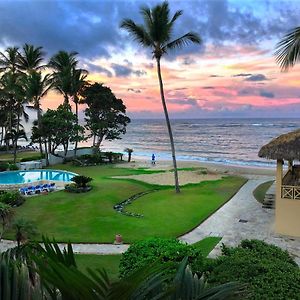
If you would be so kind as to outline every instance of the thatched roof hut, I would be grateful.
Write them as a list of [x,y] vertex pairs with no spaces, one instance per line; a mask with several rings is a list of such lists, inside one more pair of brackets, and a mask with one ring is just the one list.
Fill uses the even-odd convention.
[[269,159],[276,159],[274,160],[281,159],[291,161],[296,160],[300,160],[300,129],[299,129],[292,132],[281,135],[262,147],[258,154],[259,157],[263,157]]

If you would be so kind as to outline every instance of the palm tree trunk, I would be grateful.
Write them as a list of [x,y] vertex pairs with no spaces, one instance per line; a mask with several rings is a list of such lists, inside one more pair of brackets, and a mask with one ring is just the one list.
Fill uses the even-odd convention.
[[157,70],[160,88],[160,91],[162,103],[166,121],[167,126],[170,140],[172,154],[173,166],[174,170],[175,188],[176,193],[180,193],[180,188],[179,183],[177,165],[175,152],[175,148],[172,130],[170,122],[166,103],[164,95],[163,83],[161,74],[160,59],[161,58],[157,58]]
[[[41,124],[41,110],[39,104],[37,108],[37,112],[38,128],[40,132]],[[42,158],[43,153],[42,144],[41,137],[39,137],[39,142],[40,154]]]
[[[76,99],[75,103],[75,107],[76,121],[76,122],[77,127],[79,122],[78,117],[78,103]],[[78,131],[77,129],[76,136],[75,146],[74,153],[75,158],[77,154],[78,140]]]

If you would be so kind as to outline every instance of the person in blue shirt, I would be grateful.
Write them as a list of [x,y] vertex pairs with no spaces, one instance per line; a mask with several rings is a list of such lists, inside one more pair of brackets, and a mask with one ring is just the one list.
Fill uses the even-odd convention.
[[156,161],[155,154],[152,154],[152,164],[155,165]]

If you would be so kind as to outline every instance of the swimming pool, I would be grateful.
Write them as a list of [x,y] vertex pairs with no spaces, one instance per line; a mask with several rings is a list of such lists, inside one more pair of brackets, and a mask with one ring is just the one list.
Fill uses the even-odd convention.
[[10,171],[0,172],[0,185],[7,184],[23,184],[41,181],[44,180],[50,181],[54,181],[69,182],[77,174],[65,171],[59,170],[21,170],[17,171]]

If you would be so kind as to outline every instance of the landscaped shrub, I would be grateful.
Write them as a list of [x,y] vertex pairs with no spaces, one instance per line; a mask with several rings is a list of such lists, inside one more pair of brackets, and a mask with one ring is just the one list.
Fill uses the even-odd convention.
[[1,191],[0,196],[0,202],[7,204],[13,207],[17,207],[22,205],[25,201],[25,197],[24,197],[17,191]]
[[87,187],[87,184],[93,180],[91,177],[89,177],[82,175],[76,175],[78,176],[74,176],[71,180],[71,181],[75,182],[77,187],[81,187],[83,188]]
[[223,247],[223,256],[211,261],[210,266],[206,269],[209,271],[207,277],[210,284],[216,285],[232,281],[236,281],[247,284],[250,295],[250,299],[260,300],[265,299],[274,299],[278,300],[289,299],[300,299],[300,269],[287,252],[282,250],[274,245],[270,245],[258,240],[244,240],[239,247],[233,248]]
[[8,169],[8,163],[5,163],[1,162],[0,165],[0,172],[5,171]]
[[175,239],[151,238],[141,241],[137,242],[131,245],[128,250],[124,254],[123,252],[119,267],[120,269],[120,277],[124,277],[130,274],[135,270],[154,262],[159,259],[163,263],[170,263],[171,266],[170,270],[173,272],[184,257],[189,257],[189,263],[193,270],[200,270],[203,262],[203,257],[200,250],[191,245],[186,245]]
[[12,171],[15,170],[19,170],[18,166],[15,164],[9,164],[8,168],[10,168],[8,169]]

